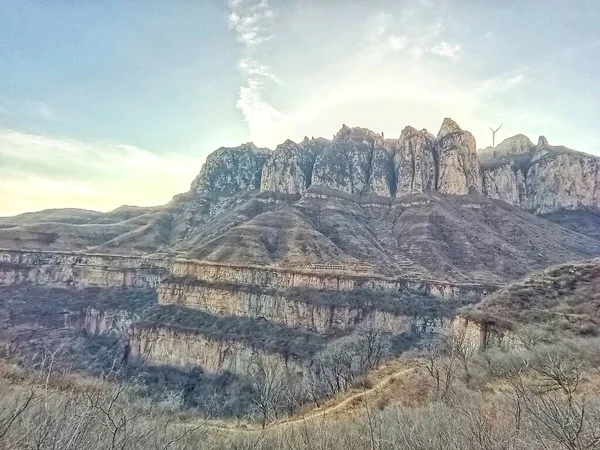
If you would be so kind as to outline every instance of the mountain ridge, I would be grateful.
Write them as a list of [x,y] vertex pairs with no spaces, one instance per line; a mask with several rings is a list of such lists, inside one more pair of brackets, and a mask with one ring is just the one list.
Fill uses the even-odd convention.
[[[165,206],[148,208],[122,207],[105,214],[72,210],[59,210],[0,219],[0,248],[90,251],[103,253],[150,254],[158,252],[216,262],[292,266],[319,263],[352,264],[367,262],[393,273],[406,271],[428,276],[446,275],[455,280],[488,278],[499,282],[547,265],[600,254],[600,242],[593,230],[600,208],[600,178],[600,159],[551,145],[542,136],[536,146],[522,134],[504,141],[495,149],[477,151],[474,137],[450,119],[445,119],[437,135],[406,126],[398,139],[391,139],[367,129],[343,125],[332,140],[306,137],[299,143],[287,140],[272,151],[248,143],[232,148],[223,147],[210,154],[188,192],[176,196]],[[557,219],[558,225],[529,213]]]

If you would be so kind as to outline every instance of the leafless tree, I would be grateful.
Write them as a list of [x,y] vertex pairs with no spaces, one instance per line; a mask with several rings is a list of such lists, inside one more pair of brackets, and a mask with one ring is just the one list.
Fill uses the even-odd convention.
[[287,374],[287,370],[284,364],[272,357],[266,356],[255,355],[249,367],[249,372],[251,381],[252,399],[254,403],[260,411],[262,418],[262,426],[265,427],[268,420],[272,415],[276,417],[278,409],[284,395],[288,380]]

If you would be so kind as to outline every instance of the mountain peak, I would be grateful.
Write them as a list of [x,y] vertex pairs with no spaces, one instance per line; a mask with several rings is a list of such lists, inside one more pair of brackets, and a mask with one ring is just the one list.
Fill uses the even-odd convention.
[[383,139],[383,133],[379,134],[372,131],[366,128],[358,127],[348,127],[347,125],[343,124],[341,129],[335,134],[334,139],[337,140],[350,140],[354,139],[361,140],[367,139],[374,140]]
[[259,189],[260,185],[260,174],[265,161],[270,153],[268,149],[258,148],[253,142],[248,142],[236,147],[222,147],[210,154],[207,158],[199,174],[192,183],[191,189],[199,193],[211,192],[228,195],[243,191]]
[[457,132],[461,132],[462,130],[458,124],[455,121],[450,118],[445,118],[443,121],[440,129],[437,136],[438,139],[442,138],[449,134]]

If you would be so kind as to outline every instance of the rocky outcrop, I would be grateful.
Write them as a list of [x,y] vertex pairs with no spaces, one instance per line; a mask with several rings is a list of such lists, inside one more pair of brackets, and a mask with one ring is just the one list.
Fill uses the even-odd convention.
[[301,361],[280,354],[267,352],[239,341],[222,340],[207,336],[190,329],[180,329],[150,324],[134,324],[131,329],[129,339],[130,357],[140,359],[148,363],[186,367],[202,367],[205,371],[210,373],[229,372],[240,375],[248,375],[257,364],[273,363],[282,365],[295,372],[302,373],[305,369]]
[[522,348],[524,343],[520,338],[517,332],[490,322],[479,322],[467,319],[458,315],[452,321],[451,328],[453,332],[461,341],[465,345],[473,349],[485,350],[494,347],[509,349]]
[[540,137],[536,146],[524,135],[519,135],[504,141],[494,149],[481,150],[480,155],[484,169],[485,193],[492,198],[499,199],[537,214],[551,213],[563,209],[572,210],[589,208],[600,209],[600,158],[573,151],[564,147],[549,146],[546,137]]
[[311,185],[313,169],[317,156],[322,153],[326,145],[327,141],[323,139],[311,139],[305,138],[301,144],[297,144],[290,140],[288,140],[278,146],[266,162],[262,170],[261,190],[268,190],[290,194],[298,194],[302,193]]
[[435,151],[438,162],[436,189],[443,194],[462,195],[481,193],[483,184],[482,172],[477,153],[475,140],[471,133],[463,130],[451,119],[446,118],[443,123],[435,142]]
[[[335,135],[333,140],[308,138],[297,144],[289,140],[278,146],[272,154],[249,143],[236,148],[222,148],[210,155],[192,186],[195,193],[210,193],[220,198],[229,198],[237,194],[258,189],[289,194],[302,194],[311,186],[319,186],[360,197],[373,194],[383,197],[403,196],[435,189],[443,194],[462,195],[482,193],[542,215],[562,209],[598,208],[600,204],[600,159],[561,147],[550,146],[543,136],[536,146],[523,134],[505,140],[495,148],[486,148],[477,154],[474,136],[459,127],[453,120],[447,118],[443,122],[436,138],[425,130],[420,131],[406,126],[398,140],[384,139],[383,135],[363,128],[351,128],[344,125]],[[209,203],[219,211],[226,207],[221,200],[212,199]],[[206,215],[211,217],[217,214],[210,210]]]
[[523,155],[531,153],[535,147],[535,146],[528,137],[522,134],[518,134],[503,141],[496,147],[488,147],[479,151],[479,158],[484,162],[490,160],[501,160],[503,159],[509,161],[511,157],[518,155]]
[[157,291],[159,304],[174,305],[201,310],[212,314],[261,318],[286,325],[292,328],[300,328],[326,334],[332,331],[350,331],[362,322],[368,321],[379,328],[395,333],[412,332],[416,330],[426,330],[430,332],[443,324],[443,318],[426,316],[423,304],[423,314],[398,314],[374,308],[368,300],[352,306],[342,298],[340,302],[334,303],[308,301],[308,297],[317,298],[324,294],[318,293],[314,295],[288,295],[284,292],[260,289],[255,286],[233,286],[229,284],[185,283],[186,280],[170,280],[161,284]]
[[397,146],[397,141],[393,140],[376,140],[374,144],[371,163],[370,188],[369,192],[378,196],[387,197],[393,197],[396,193],[396,176],[394,172],[394,153]]
[[398,144],[397,150],[394,156],[394,169],[396,174],[397,184],[396,196],[423,192],[425,190],[435,190],[437,173],[436,160],[434,152],[434,138],[425,130],[419,131],[411,127],[406,127],[402,132]]
[[117,338],[123,338],[127,335],[132,324],[140,320],[139,316],[130,312],[123,310],[111,311],[107,311],[90,307],[86,309],[83,321],[80,325],[85,334],[93,336],[111,336]]
[[218,195],[229,196],[244,191],[252,191],[260,188],[262,168],[270,153],[267,149],[259,149],[252,143],[247,143],[238,147],[232,148],[220,148],[208,156],[199,174],[191,185],[191,189],[197,193],[213,193]]
[[444,299],[468,296],[479,296],[494,290],[494,286],[471,283],[452,283],[444,281],[417,279],[419,278],[403,279],[391,278],[379,275],[310,270],[255,266],[250,267],[244,266],[226,265],[189,260],[173,260],[171,269],[172,277],[191,280],[199,280],[212,283],[230,283],[257,286],[261,288],[283,289],[292,288],[308,288],[317,290],[340,291],[366,290],[376,292],[385,292],[389,293],[407,291],[420,294],[425,294]]
[[51,286],[94,287],[138,287],[153,288],[157,287],[161,279],[168,273],[169,261],[162,258],[145,258],[121,256],[85,254],[80,253],[4,250],[0,250],[0,285],[9,285],[21,283],[28,283]]
[[357,195],[363,195],[368,192],[370,185],[371,164],[374,142],[378,135],[368,130],[360,128],[350,128],[344,125],[324,151],[316,160],[313,172],[312,184],[324,186],[344,192]]

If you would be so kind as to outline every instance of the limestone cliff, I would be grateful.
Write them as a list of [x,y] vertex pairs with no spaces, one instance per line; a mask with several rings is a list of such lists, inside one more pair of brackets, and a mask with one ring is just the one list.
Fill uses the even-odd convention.
[[564,209],[571,210],[587,208],[600,209],[600,158],[574,151],[564,147],[551,146],[543,136],[539,138],[537,146],[521,134],[504,141],[494,149],[490,148],[481,151],[480,156],[484,169],[485,191],[488,196],[499,199],[537,214],[546,214]]
[[425,130],[419,131],[411,127],[405,127],[399,139],[384,139],[383,135],[364,128],[343,126],[334,136],[333,141],[306,139],[299,145],[287,140],[276,149],[263,168],[261,189],[290,193],[303,193],[310,185],[321,186],[357,196],[373,194],[384,197],[400,196],[432,190],[438,190],[442,193],[464,195],[482,192],[482,175],[475,148],[475,140],[471,134],[463,130],[450,119],[445,119],[436,138]]
[[436,159],[434,153],[433,136],[426,132],[426,130],[419,131],[411,127],[406,127],[402,132],[398,144],[397,151],[394,156],[394,169],[396,174],[397,184],[397,188],[396,195],[399,196],[422,192],[425,190],[435,190],[438,169],[436,166]]
[[481,193],[483,183],[481,167],[477,155],[475,140],[471,133],[463,130],[451,119],[445,118],[434,144],[438,160],[437,190],[443,194],[464,195]]
[[330,271],[277,268],[278,267],[241,266],[220,264],[178,259],[173,261],[171,267],[171,273],[173,277],[182,279],[199,280],[216,283],[230,283],[248,285],[253,285],[263,288],[285,289],[290,288],[306,288],[329,291],[346,291],[363,290],[375,292],[397,292],[408,290],[414,293],[426,294],[443,299],[450,299],[460,296],[477,296],[495,289],[494,285],[489,284],[452,282],[414,278],[394,278],[373,274],[363,274],[348,272],[334,272]]
[[327,141],[323,139],[311,139],[305,138],[299,145],[290,140],[285,141],[283,144],[278,145],[273,153],[266,162],[262,170],[261,190],[268,190],[290,194],[298,194],[302,193],[311,185],[313,168],[316,159],[323,151],[326,145]]
[[312,184],[325,186],[340,191],[362,196],[368,192],[370,185],[371,163],[373,155],[373,147],[378,135],[368,130],[360,128],[350,128],[344,125],[324,151],[315,161]]
[[211,192],[227,196],[244,191],[259,189],[262,168],[270,152],[265,149],[259,149],[252,143],[247,143],[238,147],[232,148],[220,148],[208,156],[199,174],[191,185],[191,189],[198,193]]
[[304,367],[300,361],[287,356],[258,349],[239,341],[219,340],[202,334],[190,329],[179,329],[149,324],[136,324],[131,327],[129,338],[130,357],[138,358],[150,363],[171,365],[184,367],[197,366],[202,367],[206,372],[215,373],[227,371],[240,375],[247,375],[251,370],[252,366],[260,360],[266,360],[283,365],[296,372],[303,373]]
[[[427,309],[436,309],[431,305],[437,305],[438,298],[413,296],[414,300],[402,313],[378,309],[382,305],[375,305],[368,293],[352,296],[355,301],[350,301],[342,295],[328,302],[321,299],[328,295],[320,291],[305,290],[295,293],[285,290],[261,289],[257,286],[210,283],[194,283],[189,280],[173,280],[164,281],[158,289],[158,300],[160,304],[174,305],[201,310],[212,314],[261,318],[291,327],[326,333],[333,331],[350,331],[359,324],[366,321],[390,332],[400,333],[426,329],[431,331],[443,322],[443,318],[430,314]],[[401,297],[411,295],[407,292],[394,298],[386,298],[386,307],[393,308],[395,303],[401,304],[407,301]],[[470,293],[474,300],[480,296],[476,293]],[[464,292],[465,298],[470,294]],[[384,296],[379,292],[378,297]]]
[[467,319],[458,315],[452,321],[451,328],[454,334],[460,338],[464,344],[473,349],[483,350],[495,347],[511,349],[522,348],[524,345],[523,341],[515,331],[491,322],[479,322]]
[[9,285],[21,283],[28,283],[51,286],[96,287],[146,287],[153,288],[157,287],[161,279],[168,271],[169,261],[163,258],[145,258],[122,256],[86,254],[82,253],[0,250],[0,285]]

